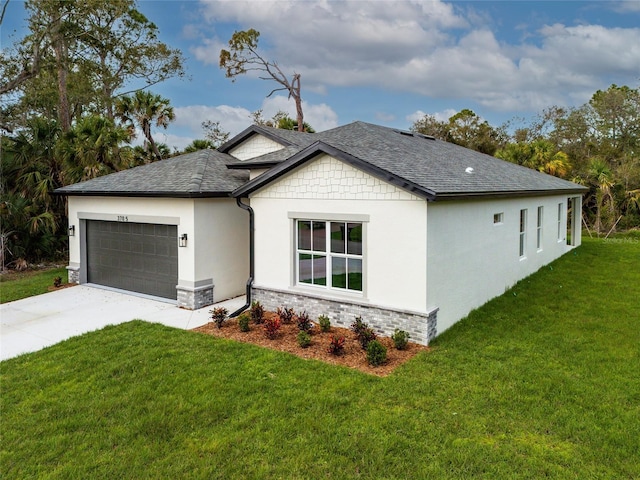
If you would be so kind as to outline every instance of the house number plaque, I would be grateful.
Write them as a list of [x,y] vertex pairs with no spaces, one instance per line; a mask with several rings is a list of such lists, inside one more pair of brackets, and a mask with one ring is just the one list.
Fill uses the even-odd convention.
[[120,222],[128,222],[128,216],[120,215],[117,216],[117,221]]

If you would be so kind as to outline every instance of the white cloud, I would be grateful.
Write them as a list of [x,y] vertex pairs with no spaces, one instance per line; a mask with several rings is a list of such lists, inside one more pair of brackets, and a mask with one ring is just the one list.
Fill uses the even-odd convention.
[[[550,105],[587,101],[589,93],[614,81],[618,83],[635,82],[640,70],[640,28],[614,28],[585,24],[570,26],[556,24],[529,31],[516,44],[497,38],[497,25],[478,4],[468,6],[440,1],[331,1],[325,0],[291,1],[246,1],[201,1],[203,17],[211,22],[232,22],[242,28],[254,28],[261,32],[260,47],[266,58],[279,61],[284,72],[301,72],[304,90],[322,92],[331,87],[375,87],[389,90],[415,93],[433,98],[468,99],[493,110],[510,111],[539,110]],[[209,64],[217,63],[220,48],[226,45],[212,34],[192,50],[198,59]],[[616,2],[616,8],[631,12],[640,8],[640,1]]]
[[438,121],[448,121],[450,117],[459,112],[454,109],[446,109],[439,112],[428,113],[421,110],[418,110],[411,114],[406,116],[406,121],[412,124],[421,119],[426,115],[431,115]]

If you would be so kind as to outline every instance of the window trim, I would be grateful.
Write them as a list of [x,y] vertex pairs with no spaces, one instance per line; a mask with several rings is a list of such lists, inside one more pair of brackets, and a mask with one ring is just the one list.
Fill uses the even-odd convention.
[[493,224],[497,226],[498,225],[503,225],[504,221],[504,212],[500,212],[498,213],[494,213],[493,218]]
[[519,219],[519,257],[521,260],[527,258],[526,252],[526,248],[527,236],[526,234],[528,217],[528,209],[521,209]]
[[540,252],[543,250],[543,235],[544,229],[543,231],[544,213],[544,206],[537,206],[537,212],[536,241],[537,251]]
[[[296,212],[290,212],[288,215],[291,221],[293,231],[292,240],[293,263],[292,280],[292,286],[312,289],[316,291],[349,296],[364,297],[366,286],[366,264],[365,260],[366,240],[366,225],[369,215],[340,215],[314,214],[296,218]],[[345,252],[331,252],[331,223],[360,224],[362,231],[361,255]],[[343,258],[347,267],[347,286],[348,284],[348,269],[349,259],[360,260],[361,279],[360,290],[333,286],[333,276],[332,271],[334,258]],[[318,251],[302,249],[298,247],[299,222],[325,222],[325,251]],[[326,285],[304,282],[300,280],[300,266],[299,259],[300,254],[323,256],[326,275]]]
[[558,242],[562,242],[564,240],[562,236],[562,223],[563,214],[562,216],[564,206],[564,202],[559,202],[558,204],[557,217],[558,215],[557,222],[557,240]]

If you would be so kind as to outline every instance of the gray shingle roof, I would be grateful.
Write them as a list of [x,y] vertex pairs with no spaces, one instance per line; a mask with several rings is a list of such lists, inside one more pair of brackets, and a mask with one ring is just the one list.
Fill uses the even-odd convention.
[[67,195],[145,196],[187,197],[185,198],[227,196],[233,191],[248,181],[248,172],[228,169],[227,165],[239,162],[229,155],[206,149],[182,155],[82,182],[57,189],[56,193]]
[[313,134],[264,126],[260,125],[252,125],[241,132],[220,146],[218,150],[224,153],[229,153],[229,151],[255,134],[262,135],[275,141],[286,147],[290,145],[299,146],[304,146],[308,145],[314,141]]
[[235,196],[246,195],[260,188],[315,156],[320,152],[328,153],[376,176],[431,200],[453,198],[484,196],[511,196],[585,192],[585,188],[574,183],[501,160],[460,146],[420,135],[362,122],[356,122],[312,135],[316,141],[263,175],[234,191]]

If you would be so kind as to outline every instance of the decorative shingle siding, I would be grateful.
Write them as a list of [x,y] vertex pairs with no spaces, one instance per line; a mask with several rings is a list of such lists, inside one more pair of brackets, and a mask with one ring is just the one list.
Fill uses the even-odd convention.
[[358,315],[380,335],[391,336],[396,329],[403,330],[409,333],[411,341],[427,346],[431,340],[437,335],[437,316],[438,308],[424,314],[415,312],[390,309],[373,305],[362,304],[344,299],[329,299],[305,293],[283,291],[274,289],[260,288],[252,288],[252,299],[259,302],[268,310],[274,311],[279,307],[287,307],[292,308],[297,312],[306,311],[312,320],[316,320],[321,315],[326,315],[333,325],[348,328]]
[[282,178],[277,182],[255,193],[252,197],[263,198],[309,199],[360,200],[415,200],[422,201],[422,199],[368,174],[328,155],[323,155],[316,160]]
[[284,146],[270,139],[260,135],[255,135],[229,152],[230,154],[241,161],[250,159],[262,155],[277,151],[282,149]]

